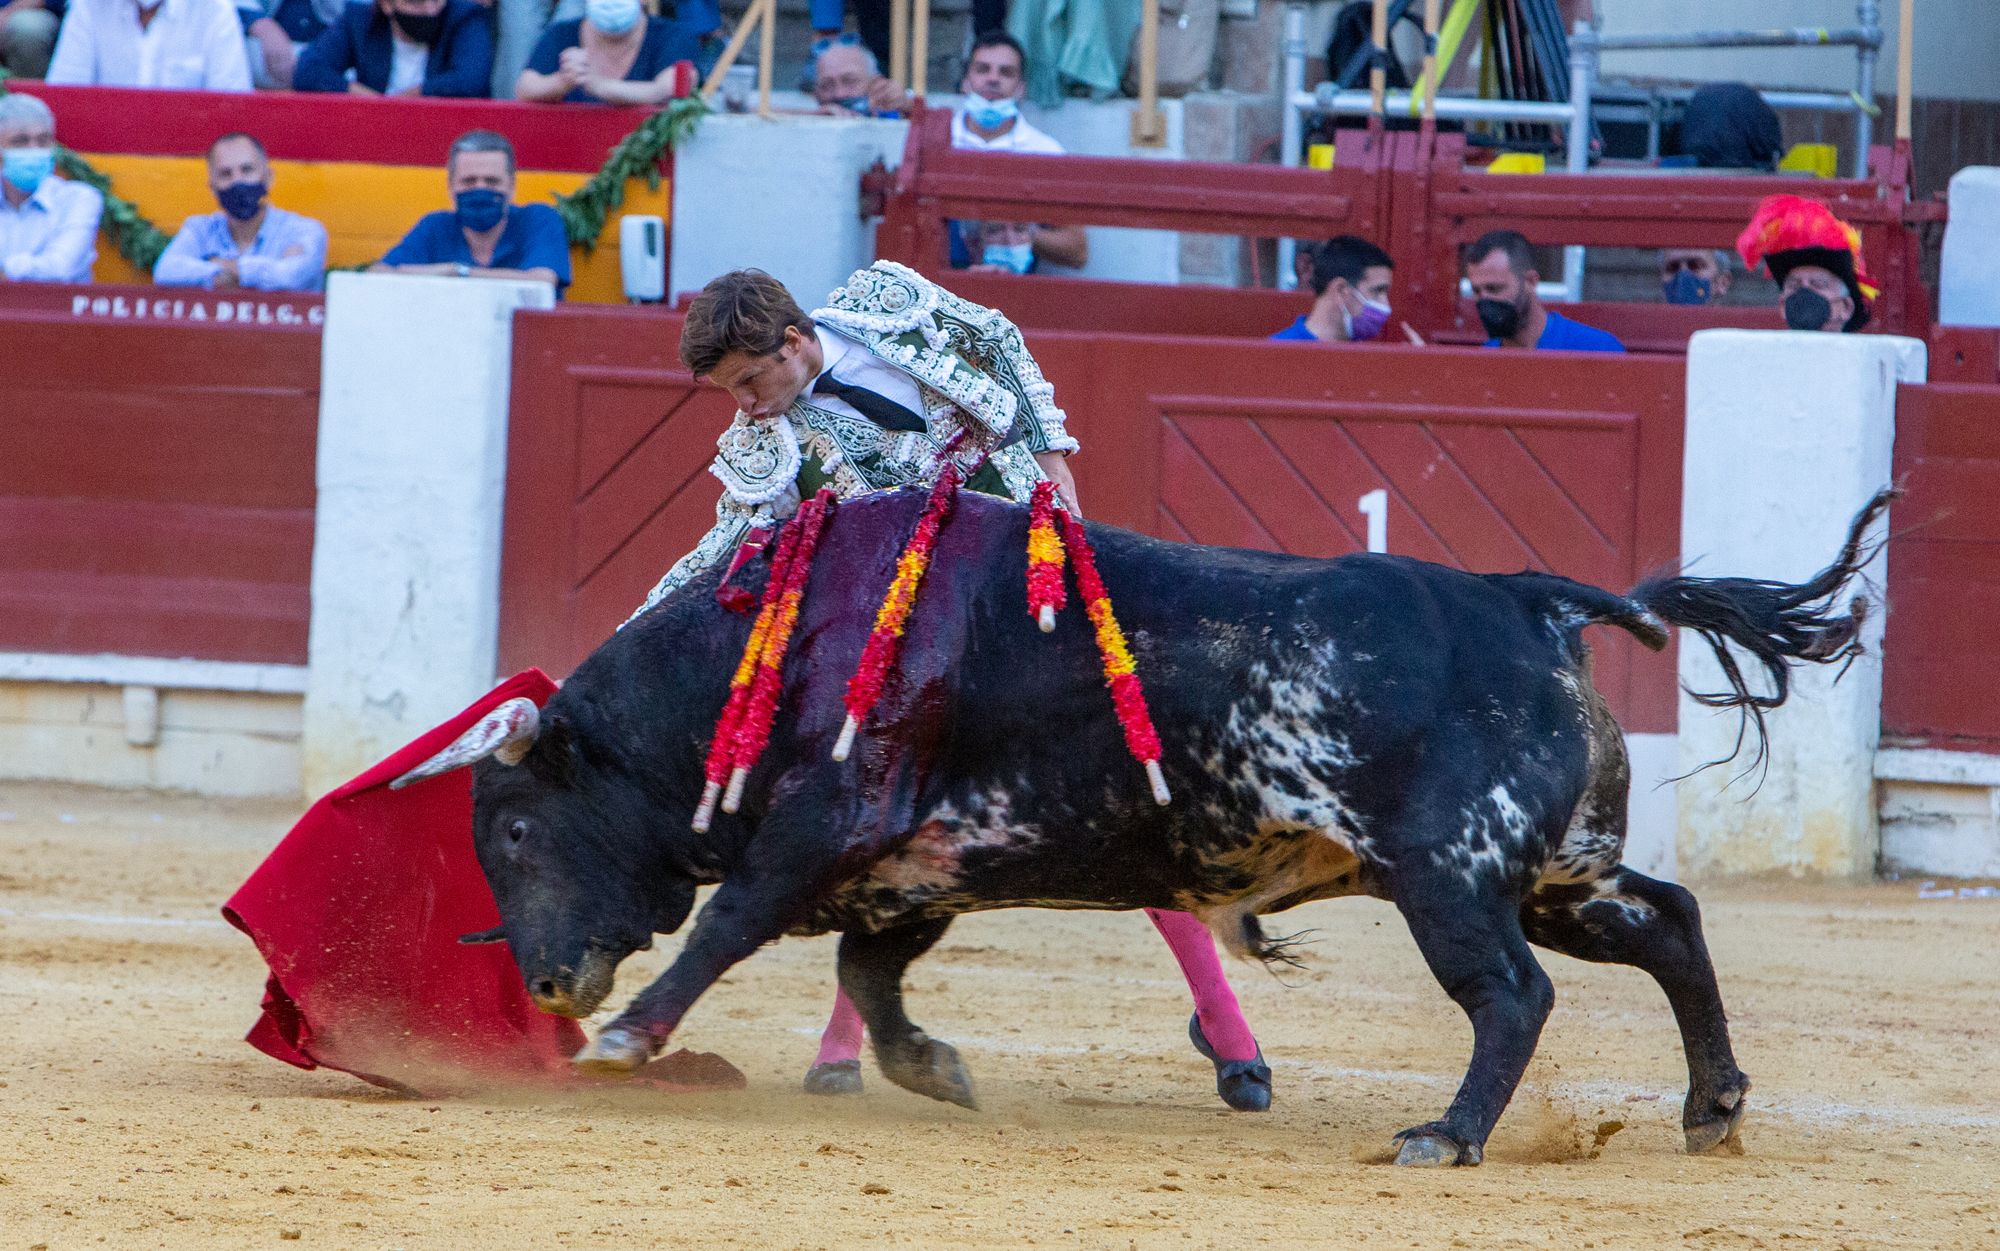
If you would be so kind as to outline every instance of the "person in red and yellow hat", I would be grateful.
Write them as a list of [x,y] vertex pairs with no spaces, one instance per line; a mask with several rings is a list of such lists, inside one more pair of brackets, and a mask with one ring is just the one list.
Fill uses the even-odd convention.
[[1870,303],[1880,292],[1870,281],[1863,265],[1860,232],[1834,215],[1823,203],[1783,193],[1763,199],[1737,241],[1737,249],[1748,268],[1763,263],[1780,286],[1781,309],[1791,330],[1854,333],[1869,321]]

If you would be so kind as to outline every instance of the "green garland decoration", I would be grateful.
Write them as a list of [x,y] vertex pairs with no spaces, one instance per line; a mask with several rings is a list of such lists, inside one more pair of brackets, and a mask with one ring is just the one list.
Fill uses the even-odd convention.
[[661,181],[658,163],[663,154],[682,145],[694,134],[709,111],[706,102],[699,93],[671,101],[612,148],[603,167],[576,191],[555,196],[555,208],[563,220],[570,243],[592,253],[610,214],[623,204],[628,179],[643,179],[649,190],[657,190]]
[[[57,145],[57,167],[65,177],[92,187],[103,196],[104,208],[99,227],[119,253],[143,274],[150,275],[160,255],[170,243],[170,237],[158,229],[134,203],[119,196],[113,191],[111,181],[71,149]],[[8,93],[6,81],[11,75],[0,68],[0,97]]]

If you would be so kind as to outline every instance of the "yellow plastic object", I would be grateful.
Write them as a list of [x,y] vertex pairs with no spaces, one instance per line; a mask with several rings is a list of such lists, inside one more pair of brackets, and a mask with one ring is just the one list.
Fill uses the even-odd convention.
[[1307,147],[1307,167],[1317,170],[1332,170],[1334,158],[1334,144],[1312,144]]
[[1486,172],[1497,174],[1540,174],[1546,171],[1545,156],[1537,153],[1501,153],[1487,167]]
[[1834,178],[1837,171],[1837,150],[1835,145],[1822,143],[1799,143],[1792,146],[1779,162],[1778,168],[1783,171],[1808,173],[1819,178]]

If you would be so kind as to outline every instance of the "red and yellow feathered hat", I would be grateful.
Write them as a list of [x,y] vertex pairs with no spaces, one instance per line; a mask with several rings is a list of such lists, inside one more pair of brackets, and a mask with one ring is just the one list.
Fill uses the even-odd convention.
[[1860,232],[1834,215],[1823,203],[1796,195],[1778,194],[1762,199],[1737,242],[1737,249],[1747,267],[1754,269],[1760,262],[1768,266],[1773,278],[1782,283],[1791,270],[1804,264],[1825,268],[1840,278],[1855,298],[1857,317],[1865,318],[1865,305],[1880,294],[1865,271]]

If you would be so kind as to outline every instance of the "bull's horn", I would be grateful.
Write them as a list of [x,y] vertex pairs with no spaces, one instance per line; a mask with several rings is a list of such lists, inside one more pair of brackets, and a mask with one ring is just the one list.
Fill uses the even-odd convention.
[[539,708],[531,699],[517,696],[504,702],[483,717],[450,745],[427,761],[394,780],[390,789],[399,789],[412,783],[469,765],[489,755],[510,766],[520,763],[534,743],[539,727]]

